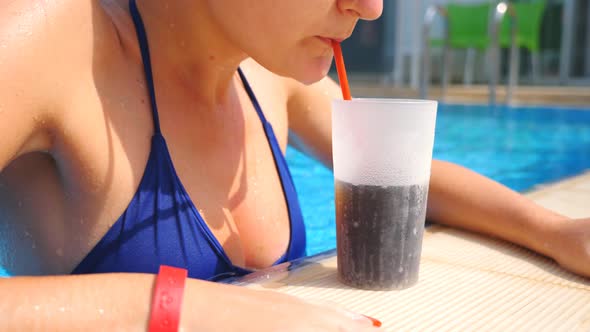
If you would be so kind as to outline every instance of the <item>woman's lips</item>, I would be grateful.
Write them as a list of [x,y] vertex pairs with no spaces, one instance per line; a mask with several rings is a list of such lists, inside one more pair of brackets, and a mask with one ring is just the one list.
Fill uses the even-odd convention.
[[345,39],[341,38],[331,38],[327,37],[317,36],[318,39],[324,43],[331,47],[332,45],[332,41],[341,42]]

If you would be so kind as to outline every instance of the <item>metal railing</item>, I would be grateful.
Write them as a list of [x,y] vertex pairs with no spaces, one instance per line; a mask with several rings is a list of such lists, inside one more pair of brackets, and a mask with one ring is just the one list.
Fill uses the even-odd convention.
[[443,58],[442,65],[441,88],[441,100],[444,101],[448,85],[449,75],[449,69],[450,65],[449,60],[449,26],[447,18],[447,12],[444,7],[437,5],[432,5],[427,8],[425,15],[422,33],[422,67],[420,83],[420,98],[425,99],[429,96],[428,95],[431,77],[430,54],[430,35],[431,29],[437,14],[444,18],[444,35]]
[[[511,43],[509,63],[509,75],[506,96],[506,103],[511,105],[518,78],[519,54],[516,41],[518,28],[517,16],[513,6],[509,3],[505,1],[500,1],[494,8],[493,16],[490,22],[489,32],[491,44],[487,51],[489,62],[488,70],[489,82],[489,102],[491,105],[496,104],[497,94],[497,87],[500,75],[500,55],[499,34],[502,21],[506,14],[509,14],[511,25]],[[450,35],[447,10],[443,7],[438,5],[434,5],[427,8],[424,19],[422,34],[422,69],[420,83],[420,97],[424,99],[428,97],[431,76],[430,55],[431,51],[430,42],[430,32],[435,19],[439,14],[444,20],[444,37],[441,84],[441,101],[445,101],[450,75],[449,70],[451,65],[449,51],[450,49],[449,40]]]

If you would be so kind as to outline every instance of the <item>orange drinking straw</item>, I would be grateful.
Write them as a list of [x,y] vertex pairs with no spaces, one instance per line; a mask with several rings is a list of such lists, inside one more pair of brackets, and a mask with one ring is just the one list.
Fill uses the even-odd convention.
[[343,56],[340,44],[339,42],[332,40],[332,46],[334,51],[334,55],[338,76],[344,100],[352,100],[346,72]]

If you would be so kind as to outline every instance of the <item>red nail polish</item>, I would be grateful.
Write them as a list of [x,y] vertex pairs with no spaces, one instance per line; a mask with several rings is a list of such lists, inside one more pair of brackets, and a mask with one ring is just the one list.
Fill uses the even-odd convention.
[[374,327],[381,327],[382,325],[381,321],[378,320],[374,318],[370,317],[366,315],[362,315],[365,317],[371,320],[373,324]]

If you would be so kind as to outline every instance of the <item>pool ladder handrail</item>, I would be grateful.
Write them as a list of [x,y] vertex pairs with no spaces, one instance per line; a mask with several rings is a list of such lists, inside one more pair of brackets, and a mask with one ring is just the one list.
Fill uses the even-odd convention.
[[[505,15],[508,14],[511,20],[511,42],[509,64],[509,75],[506,96],[506,104],[511,105],[518,78],[519,56],[517,44],[518,21],[515,9],[508,1],[499,1],[494,8],[493,18],[490,22],[489,32],[491,41],[490,46],[487,50],[490,63],[489,68],[489,102],[491,106],[496,104],[497,87],[500,74],[500,57],[499,34],[501,24]],[[441,102],[445,100],[448,87],[449,75],[449,36],[448,15],[446,10],[443,6],[437,5],[430,5],[426,11],[422,31],[422,67],[420,83],[420,98],[424,99],[428,98],[428,92],[431,78],[430,59],[430,32],[436,16],[439,15],[444,19],[444,40],[442,66]]]

